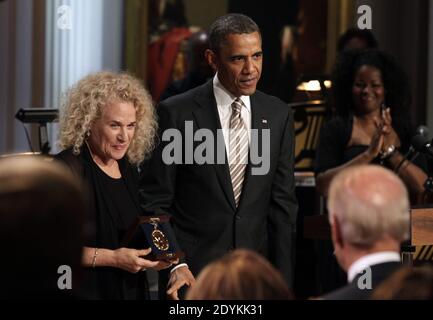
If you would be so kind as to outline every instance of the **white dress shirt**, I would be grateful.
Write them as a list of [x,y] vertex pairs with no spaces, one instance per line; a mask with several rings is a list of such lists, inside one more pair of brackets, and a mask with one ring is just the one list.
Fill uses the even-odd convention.
[[[213,86],[214,94],[216,101],[217,107],[223,133],[227,156],[230,154],[229,139],[230,118],[233,112],[231,106],[234,101],[237,97],[231,94],[221,83],[218,78],[218,72],[213,79]],[[243,103],[241,110],[241,116],[248,131],[248,139],[250,144],[251,138],[251,105],[249,96],[239,96]]]
[[349,267],[347,275],[349,283],[353,281],[357,274],[363,273],[365,269],[374,265],[383,263],[392,262],[401,262],[400,254],[396,252],[392,251],[385,251],[382,252],[371,254],[364,256],[357,260]]

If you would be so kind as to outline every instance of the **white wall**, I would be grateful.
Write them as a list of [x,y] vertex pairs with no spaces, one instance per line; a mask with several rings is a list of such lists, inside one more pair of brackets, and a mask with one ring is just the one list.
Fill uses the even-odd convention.
[[8,118],[7,105],[8,98],[7,94],[9,90],[8,74],[9,46],[8,47],[9,39],[9,2],[8,1],[4,2],[0,2],[0,154],[6,152],[7,146],[7,116]]
[[32,26],[33,18],[32,14],[33,6],[33,1],[25,0],[10,0],[0,3],[0,116],[0,153],[21,152],[29,150],[23,127],[19,121],[14,119],[14,115],[19,108],[27,108],[31,107],[31,86],[32,70],[31,66],[32,52]]

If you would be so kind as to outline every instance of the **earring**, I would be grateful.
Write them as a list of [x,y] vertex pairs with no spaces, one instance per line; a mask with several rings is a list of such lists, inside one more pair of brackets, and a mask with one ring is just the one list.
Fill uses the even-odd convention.
[[90,137],[91,131],[90,133],[90,129],[86,132],[85,136],[86,134],[86,138]]

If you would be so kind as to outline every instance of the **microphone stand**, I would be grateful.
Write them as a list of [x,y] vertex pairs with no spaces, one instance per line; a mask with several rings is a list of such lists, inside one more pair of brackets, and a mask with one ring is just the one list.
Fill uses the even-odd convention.
[[[394,171],[398,176],[398,174],[400,169],[404,162],[407,161],[413,162],[419,154],[419,151],[417,151],[411,146],[408,151],[403,157],[403,158],[400,162],[396,167]],[[410,154],[414,152],[416,152],[412,155]],[[410,160],[409,158],[410,155]]]
[[48,155],[50,150],[51,150],[51,146],[50,146],[48,138],[47,123],[45,122],[40,122],[39,125],[39,138],[40,150],[42,154]]
[[424,193],[423,200],[424,203],[428,203],[430,198],[432,198],[433,194],[433,180],[432,171],[433,173],[432,163],[433,159],[430,157],[428,156],[426,157],[427,161],[428,177],[424,184],[424,189],[425,189]]

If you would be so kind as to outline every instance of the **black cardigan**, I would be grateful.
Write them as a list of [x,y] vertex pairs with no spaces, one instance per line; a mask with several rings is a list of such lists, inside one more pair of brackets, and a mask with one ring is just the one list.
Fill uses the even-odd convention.
[[[82,182],[83,188],[83,193],[87,201],[89,216],[86,230],[87,234],[86,246],[110,249],[116,249],[121,247],[118,231],[115,223],[115,209],[110,204],[110,200],[107,195],[106,188],[102,182],[97,170],[100,170],[94,162],[86,145],[81,148],[79,155],[74,155],[71,149],[64,150],[54,157],[65,163]],[[148,285],[145,272],[140,272],[136,274],[132,274],[118,268],[102,267],[98,267],[93,269],[87,267],[83,284],[84,290],[83,294],[92,298],[113,299],[149,299]],[[142,212],[138,197],[138,173],[137,168],[131,165],[125,157],[118,161],[122,177],[133,202],[137,208],[137,212]],[[131,295],[131,283],[133,288],[137,283],[137,288],[133,290]]]

